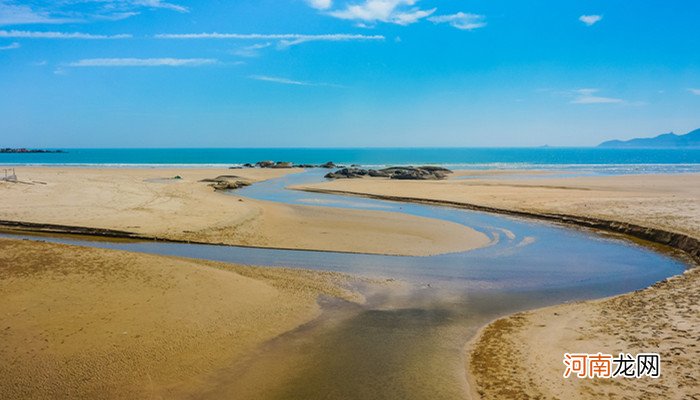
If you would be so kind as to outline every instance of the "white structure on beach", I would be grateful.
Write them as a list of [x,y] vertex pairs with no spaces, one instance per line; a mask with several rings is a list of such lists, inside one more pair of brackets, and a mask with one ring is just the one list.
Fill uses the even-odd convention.
[[4,175],[0,180],[12,182],[16,182],[17,181],[17,177],[14,168],[10,169],[4,169]]

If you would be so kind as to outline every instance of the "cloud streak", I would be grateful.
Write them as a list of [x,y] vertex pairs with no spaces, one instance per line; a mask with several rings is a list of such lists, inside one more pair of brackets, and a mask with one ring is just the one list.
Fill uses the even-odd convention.
[[269,82],[288,85],[299,86],[314,86],[337,87],[343,87],[340,85],[325,83],[318,83],[302,81],[290,79],[282,77],[278,77],[265,75],[252,75],[247,78],[260,81]]
[[[132,0],[130,1],[121,1],[121,3],[125,3],[128,5],[130,4],[135,7],[145,7],[159,9],[166,9],[183,13],[189,12],[188,8],[183,6],[158,0]],[[120,3],[120,1],[107,1],[107,3]],[[96,0],[96,2],[102,2],[106,0]]]
[[590,88],[586,88],[582,89],[574,90],[575,98],[570,102],[573,104],[608,104],[623,103],[624,101],[623,99],[599,96],[596,94],[601,90]]
[[0,30],[0,38],[13,38],[36,39],[71,39],[94,40],[102,40],[125,39],[132,38],[132,34],[106,35],[99,35],[77,32],[62,32],[38,31]]
[[309,42],[339,42],[362,41],[384,41],[385,37],[381,35],[340,34],[320,34],[316,35],[302,34],[250,34],[228,33],[197,33],[175,34],[158,34],[153,37],[160,39],[195,40],[201,40],[205,39],[214,40],[270,40],[277,41],[280,48],[284,48]]
[[[23,4],[16,4],[16,2],[5,0],[0,0],[0,25],[54,24],[78,23],[102,20],[118,20],[137,15],[144,9],[165,9],[185,13],[189,11],[186,7],[160,0],[90,0],[34,1],[31,5]],[[84,10],[87,6],[89,11]]]
[[579,21],[583,22],[586,26],[591,26],[602,20],[603,16],[601,15],[583,15],[579,17]]
[[172,67],[193,67],[216,64],[219,61],[215,59],[197,58],[184,59],[176,58],[97,58],[93,59],[83,59],[67,64],[68,67],[159,67],[163,66]]
[[10,44],[5,46],[0,46],[0,51],[16,49],[21,47],[21,46],[18,42],[14,42]]
[[265,42],[243,47],[232,52],[233,54],[241,57],[252,58],[260,56],[260,50],[270,47],[273,44],[269,42]]
[[484,27],[487,25],[485,16],[476,14],[457,12],[459,13],[448,15],[442,15],[429,17],[428,20],[436,24],[446,23],[455,28],[462,30],[466,30],[470,31],[476,29]]
[[18,5],[2,0],[0,0],[0,25],[36,24],[56,24],[74,22],[78,22],[72,18],[65,18],[53,17],[50,13],[43,11],[36,11],[27,5]]
[[700,89],[694,88],[688,88],[688,90],[691,94],[695,95],[700,96]]

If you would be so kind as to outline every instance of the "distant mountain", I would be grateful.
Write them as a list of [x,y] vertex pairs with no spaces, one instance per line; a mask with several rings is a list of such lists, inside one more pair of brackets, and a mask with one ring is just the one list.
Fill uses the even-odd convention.
[[684,135],[679,135],[671,133],[662,134],[652,138],[637,138],[625,141],[617,140],[606,141],[598,145],[597,147],[604,148],[691,148],[693,147],[700,148],[700,128]]

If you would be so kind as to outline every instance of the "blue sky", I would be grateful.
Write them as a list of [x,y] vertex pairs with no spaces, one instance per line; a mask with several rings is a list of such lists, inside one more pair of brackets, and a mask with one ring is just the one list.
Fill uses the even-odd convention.
[[25,1],[0,0],[0,146],[57,147],[231,147],[540,146],[587,146],[611,138],[647,136],[670,131],[683,133],[700,127],[700,1],[593,0],[589,1],[455,0],[238,0],[234,1],[86,0]]

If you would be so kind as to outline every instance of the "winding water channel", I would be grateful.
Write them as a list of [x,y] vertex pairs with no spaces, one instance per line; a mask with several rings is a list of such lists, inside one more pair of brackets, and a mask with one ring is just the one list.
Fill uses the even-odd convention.
[[[367,304],[359,305],[328,299],[320,299],[325,311],[321,317],[264,345],[254,354],[212,377],[211,392],[202,397],[305,399],[381,398],[386,399],[465,398],[467,391],[464,364],[464,345],[479,327],[496,317],[517,311],[574,300],[608,296],[640,289],[684,270],[684,263],[666,254],[661,254],[622,238],[546,223],[452,208],[285,190],[287,186],[320,181],[323,171],[312,170],[256,184],[237,191],[236,195],[262,200],[307,205],[389,211],[446,220],[466,225],[484,233],[494,240],[491,246],[468,252],[425,257],[406,257],[154,242],[112,242],[43,237],[39,240],[97,247],[265,266],[279,266],[338,271],[352,274],[405,281],[406,285],[366,286],[358,287],[368,299]],[[35,236],[0,235],[38,240]]]

